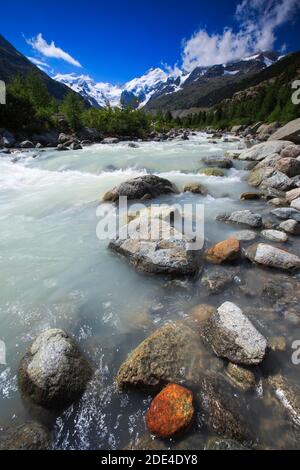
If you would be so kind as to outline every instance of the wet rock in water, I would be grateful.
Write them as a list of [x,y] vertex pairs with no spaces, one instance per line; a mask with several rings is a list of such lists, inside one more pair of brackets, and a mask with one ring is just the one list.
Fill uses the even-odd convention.
[[263,168],[259,169],[255,168],[250,174],[248,178],[248,184],[254,187],[259,187],[263,181],[273,174],[275,169],[271,168]]
[[212,438],[209,438],[206,446],[206,450],[211,451],[243,451],[248,450],[248,449],[238,442],[234,440],[215,437],[210,437]]
[[229,158],[219,157],[211,157],[203,159],[203,163],[210,167],[214,167],[218,168],[229,169],[233,167],[233,163],[232,162]]
[[266,239],[274,242],[283,243],[288,241],[288,237],[286,234],[286,233],[276,230],[265,230],[261,232],[261,236]]
[[203,274],[201,279],[201,283],[205,286],[210,294],[218,294],[222,292],[226,288],[230,286],[234,281],[238,273],[238,269],[224,267],[220,267],[214,268],[207,268]]
[[244,391],[247,391],[256,386],[256,381],[255,376],[253,372],[238,365],[237,364],[229,363],[227,369],[227,374],[235,385],[239,388]]
[[262,196],[261,193],[246,192],[242,194],[241,195],[240,199],[243,200],[257,200],[261,199]]
[[57,329],[51,329],[42,333],[35,339],[20,363],[18,375],[19,385],[23,395],[35,404],[51,409],[59,410],[69,405],[80,397],[84,391],[87,383],[92,374],[91,368],[74,342],[64,331]]
[[300,163],[297,159],[293,158],[281,158],[276,164],[276,169],[280,172],[284,173],[286,175],[291,178],[300,174]]
[[258,331],[250,321],[243,313],[241,309],[231,302],[225,302],[217,311],[214,315],[211,316],[206,325],[204,335],[206,340],[211,346],[216,355],[219,357],[225,358],[236,364],[247,365],[256,365],[261,363],[265,356],[267,344],[266,340]]
[[81,144],[78,142],[72,142],[72,144],[70,146],[70,150],[81,150],[83,148]]
[[196,183],[192,183],[187,185],[184,187],[184,192],[190,192],[194,194],[205,195],[207,195],[208,191],[207,190],[203,185]]
[[225,175],[224,171],[219,168],[204,168],[199,170],[199,173],[207,176],[224,177]]
[[241,441],[248,441],[252,439],[252,431],[249,427],[243,415],[246,407],[242,399],[235,394],[236,390],[219,374],[212,374],[203,378],[198,396],[200,404],[200,408],[203,415],[204,421],[210,431],[225,438],[234,439]]
[[114,188],[110,191],[105,194],[103,200],[105,202],[117,202],[121,196],[126,196],[130,200],[137,200],[145,198],[145,196],[150,196],[150,198],[155,198],[167,194],[174,194],[179,193],[177,189],[171,182],[167,180],[154,175],[147,175],[139,177],[127,181]]
[[217,217],[217,220],[237,224],[245,225],[256,228],[260,228],[262,225],[262,218],[260,214],[256,214],[252,212],[249,210],[243,210],[241,211],[236,211],[234,212],[230,215],[222,215]]
[[300,235],[300,223],[292,219],[290,219],[281,223],[279,226],[280,229],[285,231],[287,233],[294,235]]
[[[175,229],[162,220],[158,221],[159,226],[156,239],[151,240],[154,226],[153,219],[147,222],[146,228],[142,218],[138,218],[121,228],[119,238],[110,242],[109,247],[111,250],[123,256],[139,271],[154,274],[165,274],[175,276],[195,275],[199,269],[201,260],[200,255],[200,251],[190,249],[192,240],[185,237]],[[145,227],[148,234],[148,239],[143,239],[143,234],[145,234]],[[128,238],[128,233],[136,234]]]
[[49,449],[50,445],[50,433],[45,427],[38,423],[34,422],[30,422],[25,424],[7,429],[0,433],[0,450],[11,451],[15,450],[19,451],[26,450],[45,450]]
[[298,158],[300,155],[300,145],[293,145],[286,147],[281,153],[281,158]]
[[292,219],[300,223],[300,211],[290,207],[286,207],[288,208],[281,208],[271,211],[271,214],[277,217],[277,218],[285,220]]
[[299,144],[300,142],[300,118],[294,120],[289,122],[289,123],[282,127],[272,135],[271,134],[270,140],[273,140],[284,141],[284,139],[290,140],[291,142],[295,144]]
[[276,207],[283,207],[287,205],[287,201],[283,198],[275,198],[270,200],[269,199],[268,204],[272,205]]
[[111,137],[103,139],[101,143],[104,144],[117,144],[121,141],[120,140],[119,138],[112,138]]
[[163,389],[154,399],[146,416],[146,423],[150,432],[156,436],[162,438],[169,438],[185,430],[190,426],[195,414],[193,403],[193,395],[191,391],[183,387],[176,384],[170,384]]
[[276,336],[278,337],[273,337],[268,340],[268,344],[270,348],[273,352],[285,352],[287,348],[287,343],[286,339],[282,336]]
[[31,149],[35,148],[35,147],[34,143],[28,140],[26,140],[20,143],[20,148],[25,149]]
[[160,389],[165,385],[169,383],[178,383],[183,385],[192,386],[198,384],[202,364],[201,351],[199,345],[199,335],[189,327],[180,322],[167,324],[155,332],[137,347],[129,356],[121,366],[117,375],[117,379],[118,389],[123,390],[128,388],[155,389]]
[[279,299],[284,297],[285,291],[284,293],[284,288],[281,286],[277,284],[279,283],[274,280],[269,280],[264,283],[262,288],[261,295],[265,298],[267,298],[273,301],[276,299]]
[[293,180],[280,171],[274,171],[273,173],[268,176],[264,178],[260,186],[261,189],[263,190],[267,188],[271,188],[276,189],[282,191],[287,191],[292,189],[296,186]]
[[286,200],[289,204],[290,203],[294,200],[298,198],[300,198],[300,188],[296,188],[292,190],[291,190],[286,193]]
[[286,378],[281,375],[278,375],[269,377],[267,382],[271,387],[273,391],[275,396],[284,408],[287,416],[297,427],[300,427],[300,388],[294,384],[291,384]]
[[273,140],[275,141],[271,141],[255,145],[255,146],[242,152],[239,157],[240,160],[252,160],[259,161],[263,160],[267,157],[276,153],[280,153],[283,149],[289,146],[293,142],[287,141],[279,141]]
[[206,304],[200,304],[194,307],[193,307],[189,313],[188,320],[189,324],[196,327],[201,333],[202,331],[202,327],[216,310],[213,306]]
[[129,148],[135,148],[133,149],[139,148],[139,145],[133,142],[130,142],[128,145]]
[[270,245],[260,243],[258,244],[252,245],[245,250],[245,256],[250,260],[255,263],[265,266],[278,269],[285,270],[294,270],[300,268],[300,258],[297,256],[288,252]]
[[242,241],[252,241],[256,239],[257,237],[257,233],[253,231],[249,230],[242,230],[244,231],[235,232],[233,235],[237,240]]
[[158,450],[160,451],[164,451],[168,450],[168,448],[164,442],[159,439],[155,438],[149,434],[146,434],[140,438],[139,438],[134,441],[132,441],[122,450],[127,451],[154,451]]
[[234,238],[230,238],[226,240],[219,243],[215,245],[209,249],[206,255],[206,259],[211,263],[220,264],[233,261],[237,259],[240,255],[240,242]]
[[296,199],[294,199],[291,203],[291,207],[299,211],[300,211],[300,197]]

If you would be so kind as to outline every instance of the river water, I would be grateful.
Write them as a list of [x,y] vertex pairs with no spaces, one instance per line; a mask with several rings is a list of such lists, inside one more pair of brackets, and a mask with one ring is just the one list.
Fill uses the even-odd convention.
[[[109,251],[107,241],[99,241],[96,235],[98,204],[105,192],[125,180],[152,172],[173,181],[181,191],[186,183],[199,182],[206,186],[209,192],[208,196],[196,196],[189,193],[160,198],[154,202],[175,203],[203,203],[205,207],[205,236],[210,244],[222,240],[240,228],[215,222],[216,214],[241,208],[253,208],[259,211],[266,210],[263,202],[240,202],[240,193],[249,190],[242,163],[235,161],[233,170],[225,170],[226,177],[207,177],[196,173],[202,167],[201,158],[224,155],[225,151],[237,149],[242,143],[209,143],[207,134],[197,134],[188,141],[178,140],[160,143],[139,143],[139,148],[129,148],[126,142],[115,145],[95,145],[79,151],[58,152],[54,150],[25,152],[14,155],[19,160],[13,164],[10,156],[0,156],[0,338],[6,345],[6,365],[0,365],[0,428],[28,420],[37,414],[23,403],[17,389],[17,367],[22,356],[35,336],[47,328],[62,328],[72,335],[97,369],[96,377],[81,400],[54,420],[54,447],[60,449],[122,449],[133,439],[145,433],[144,415],[152,398],[144,394],[120,394],[116,392],[114,380],[119,367],[129,352],[154,330],[169,320],[184,318],[190,308],[199,303],[212,303],[218,306],[226,300],[236,301],[241,307],[253,307],[254,300],[241,293],[237,286],[209,299],[197,280],[171,283],[165,278],[138,274],[128,263]],[[274,320],[274,313],[266,317],[252,312],[252,316],[262,332],[268,336],[283,334],[290,341],[300,335],[298,315],[290,316],[282,329],[282,311]],[[279,417],[273,415],[272,407],[267,411],[261,412],[259,386],[252,399],[258,403],[253,419],[259,435],[270,418],[274,423]],[[288,354],[280,361],[292,378],[298,379],[299,369],[284,365],[289,362]],[[196,425],[194,446],[202,449],[201,418]],[[268,440],[270,447],[279,447],[277,430],[275,425]],[[249,284],[254,269],[249,268]],[[291,445],[288,439],[280,447]]]

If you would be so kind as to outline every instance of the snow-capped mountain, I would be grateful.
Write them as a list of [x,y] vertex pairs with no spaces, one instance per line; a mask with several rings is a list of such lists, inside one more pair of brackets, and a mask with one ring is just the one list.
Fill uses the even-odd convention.
[[92,106],[99,107],[104,107],[109,105],[113,107],[116,107],[120,105],[120,101],[122,90],[120,87],[107,83],[96,83],[90,76],[86,75],[77,75],[73,73],[71,74],[58,74],[53,77],[56,81],[64,84],[83,96]]
[[258,53],[227,64],[221,64],[208,67],[196,67],[191,73],[187,73],[177,68],[171,71],[160,68],[155,68],[151,69],[142,76],[134,79],[121,86],[113,85],[109,83],[96,83],[89,75],[63,74],[58,74],[53,77],[55,80],[68,86],[88,100],[92,106],[99,107],[111,106],[114,107],[124,106],[122,107],[131,106],[134,108],[140,108],[154,102],[162,97],[180,92],[198,84],[206,83],[210,80],[224,78],[224,80],[236,79],[243,75],[256,73],[271,65],[279,59],[279,55],[275,52],[267,52]]

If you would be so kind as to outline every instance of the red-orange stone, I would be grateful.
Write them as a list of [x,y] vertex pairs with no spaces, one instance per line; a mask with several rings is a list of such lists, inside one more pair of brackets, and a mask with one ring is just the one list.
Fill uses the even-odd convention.
[[240,252],[240,242],[236,239],[232,237],[215,245],[209,249],[206,256],[207,260],[213,263],[220,264],[224,262],[233,261],[239,256]]
[[181,386],[175,384],[171,384],[164,388],[154,399],[146,416],[146,423],[150,432],[156,436],[162,438],[168,438],[187,428],[190,424],[194,416],[193,396],[191,391]]

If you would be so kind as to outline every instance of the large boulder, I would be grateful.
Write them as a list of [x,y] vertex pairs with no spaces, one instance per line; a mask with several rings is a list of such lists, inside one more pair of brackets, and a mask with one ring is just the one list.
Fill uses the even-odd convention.
[[137,347],[129,356],[120,368],[117,377],[118,389],[123,390],[129,388],[140,388],[145,390],[160,389],[165,385],[169,383],[176,383],[191,386],[196,386],[199,382],[200,373],[202,362],[198,334],[189,327],[179,322],[167,324],[155,332]]
[[260,228],[262,225],[262,218],[260,214],[253,213],[252,211],[248,210],[244,210],[240,211],[236,211],[234,212],[230,215],[221,215],[217,217],[217,220],[235,224],[239,224],[249,226],[255,228]]
[[[113,251],[123,256],[139,271],[154,274],[165,274],[175,276],[195,275],[198,271],[200,266],[200,251],[191,248],[191,240],[162,220],[158,221],[159,225],[157,238],[153,237],[153,232],[155,225],[153,219],[147,220],[146,225],[143,216],[133,220],[127,225],[121,228],[118,238],[111,241],[108,247]],[[131,236],[127,235],[130,233],[134,234]],[[145,228],[147,233],[146,239],[144,236],[146,235]]]
[[146,175],[129,180],[112,189],[112,190],[106,193],[103,199],[104,202],[116,202],[122,196],[126,196],[130,200],[134,200],[155,198],[165,194],[173,194],[178,193],[177,189],[171,182],[167,180],[154,175]]
[[35,451],[45,450],[49,449],[50,441],[50,433],[45,427],[38,423],[30,422],[25,424],[10,428],[3,431],[0,435],[0,450],[5,451],[22,451],[26,450]]
[[278,130],[278,131],[271,135],[270,140],[275,140],[284,141],[288,140],[296,144],[300,144],[300,118],[299,118],[290,122]]
[[256,365],[262,362],[266,354],[267,342],[266,340],[243,313],[241,309],[231,302],[225,302],[209,319],[205,327],[205,338],[210,345],[217,356],[228,359],[231,363],[246,365]]
[[51,409],[62,409],[70,404],[81,396],[92,373],[91,368],[74,342],[64,331],[57,329],[50,329],[39,335],[34,341],[20,363],[18,375],[20,389],[25,398],[38,405]]
[[193,419],[195,412],[193,404],[193,395],[191,391],[183,387],[176,384],[169,384],[155,397],[146,416],[146,423],[149,430],[152,434],[160,438],[169,438],[187,429],[190,425]]
[[249,149],[244,150],[239,156],[239,160],[261,161],[270,156],[271,155],[280,153],[283,149],[291,145],[292,141],[281,141],[273,140],[271,141],[262,143],[256,145]]
[[263,124],[257,129],[256,138],[261,141],[265,141],[266,140],[275,132],[280,128],[280,124],[278,122],[274,122],[270,124]]
[[300,268],[300,258],[297,256],[281,249],[279,249],[273,246],[262,243],[252,245],[246,249],[245,254],[246,257],[253,262],[264,266],[284,270],[294,270]]

